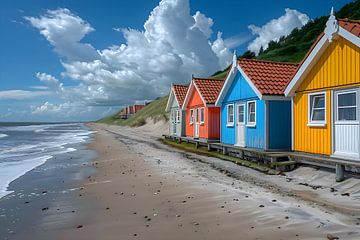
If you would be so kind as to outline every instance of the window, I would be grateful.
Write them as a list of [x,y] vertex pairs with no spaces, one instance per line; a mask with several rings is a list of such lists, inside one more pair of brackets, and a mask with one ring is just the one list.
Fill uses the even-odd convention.
[[243,104],[239,104],[237,110],[238,108],[238,112],[237,121],[239,123],[244,123],[245,121],[245,105]]
[[176,112],[176,122],[179,123],[180,121],[180,112],[178,109]]
[[255,101],[251,101],[247,103],[248,111],[247,126],[255,126],[256,124],[256,103]]
[[205,108],[201,108],[200,111],[200,123],[204,123],[205,121]]
[[351,91],[353,92],[338,93],[337,96],[337,120],[340,121],[356,121],[357,119],[356,113],[357,107],[356,91]]
[[321,92],[323,93],[309,94],[309,122],[308,126],[324,126],[326,123],[326,97],[325,92]]
[[194,111],[192,108],[190,111],[190,124],[193,124],[194,120]]
[[233,126],[234,124],[234,104],[231,104],[227,105],[227,126]]

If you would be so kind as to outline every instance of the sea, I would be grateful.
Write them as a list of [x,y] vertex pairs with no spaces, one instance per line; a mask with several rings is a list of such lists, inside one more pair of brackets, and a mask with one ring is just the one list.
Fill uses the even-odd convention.
[[63,155],[68,153],[78,151],[77,147],[81,143],[87,143],[91,137],[92,131],[86,127],[83,123],[60,123],[54,124],[14,123],[0,123],[0,198],[1,198],[13,192],[8,189],[10,183],[34,169],[42,165],[53,158],[59,155]]

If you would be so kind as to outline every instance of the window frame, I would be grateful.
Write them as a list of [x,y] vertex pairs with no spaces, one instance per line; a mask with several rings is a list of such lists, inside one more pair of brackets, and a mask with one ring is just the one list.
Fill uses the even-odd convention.
[[194,109],[190,109],[190,125],[193,125],[194,121]]
[[[238,103],[237,106],[237,112],[236,110],[237,117],[236,119],[238,124],[245,124],[246,118],[245,103]],[[242,115],[243,114],[242,120],[240,123],[239,111],[241,105],[243,107],[243,111]]]
[[[310,93],[308,95],[308,122],[307,126],[312,127],[325,127],[327,123],[327,96],[326,91],[320,91],[322,92],[318,92]],[[323,95],[324,97],[324,120],[312,120],[313,114],[313,106],[310,106],[315,104],[315,102],[314,100],[311,105],[311,99],[313,96],[314,98],[319,95]]]
[[[205,107],[201,107],[200,110],[200,123],[202,126],[205,122]],[[203,112],[203,120],[202,117],[202,110]]]
[[[256,115],[257,104],[256,100],[252,100],[254,101],[248,101],[247,104],[247,119],[246,126],[249,127],[256,127],[256,121],[257,113]],[[250,108],[250,104],[253,103],[254,103],[254,112],[255,118],[254,116],[255,121],[254,122],[250,122],[250,113],[251,115]]]
[[[358,105],[359,100],[358,93],[358,89],[346,89],[348,90],[344,90],[336,92],[335,97],[336,104],[335,117],[335,123],[340,124],[358,124],[360,120],[359,119],[358,113],[359,103]],[[343,107],[342,105],[340,108],[339,103],[339,95],[349,94],[350,93],[355,93],[356,101],[355,105]],[[354,108],[355,106],[355,114],[356,120],[339,120],[339,109],[350,108]]]
[[[234,116],[235,112],[234,103],[231,103],[226,105],[227,113],[227,127],[233,127],[235,122],[235,114]],[[229,107],[232,107],[232,122],[229,122]]]

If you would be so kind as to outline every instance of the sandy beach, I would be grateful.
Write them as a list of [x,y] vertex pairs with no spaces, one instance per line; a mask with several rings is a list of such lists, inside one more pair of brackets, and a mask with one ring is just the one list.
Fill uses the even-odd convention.
[[[135,129],[95,124],[88,125],[95,132],[95,139],[88,147],[97,152],[97,157],[88,165],[96,169],[96,173],[86,177],[84,181],[80,181],[78,185],[66,199],[53,199],[57,206],[67,206],[69,211],[55,211],[52,206],[45,215],[41,216],[42,221],[34,222],[34,226],[11,236],[7,239],[164,239],[330,239],[335,236],[344,239],[360,239],[360,233],[360,202],[357,181],[353,180],[337,185],[329,180],[332,173],[321,172],[319,179],[312,178],[314,184],[320,183],[322,187],[317,189],[296,183],[297,179],[296,171],[287,176],[270,176],[227,162],[180,151],[164,145],[156,140],[166,129],[166,125],[160,123]],[[348,191],[351,184],[355,185],[349,196],[342,196],[341,191]],[[335,186],[337,193],[328,190]],[[224,168],[228,171],[218,171]]]

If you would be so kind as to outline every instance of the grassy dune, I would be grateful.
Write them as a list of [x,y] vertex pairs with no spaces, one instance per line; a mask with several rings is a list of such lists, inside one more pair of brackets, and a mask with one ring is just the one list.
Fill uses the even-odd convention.
[[119,112],[111,116],[98,120],[97,122],[101,123],[117,125],[134,127],[143,125],[146,123],[146,119],[151,119],[156,122],[160,120],[164,120],[167,121],[168,119],[168,113],[165,112],[168,96],[164,96],[157,99],[152,102],[146,106],[130,118],[126,120],[119,118]]

